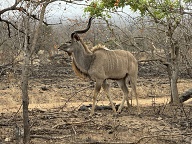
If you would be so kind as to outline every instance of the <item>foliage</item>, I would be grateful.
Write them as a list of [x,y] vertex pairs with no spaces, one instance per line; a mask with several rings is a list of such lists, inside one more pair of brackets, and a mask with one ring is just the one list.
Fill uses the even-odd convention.
[[94,0],[86,9],[85,7],[85,12],[91,13],[90,14],[91,16],[100,17],[102,17],[109,16],[108,11],[116,11],[119,9],[117,8],[122,8],[126,6],[130,6],[131,10],[135,11],[133,12],[139,11],[142,16],[147,15],[154,17],[160,20],[166,17],[168,17],[172,14],[177,12],[177,11],[180,7],[180,1],[178,0],[173,0],[175,1],[169,0],[160,1],[152,0]]

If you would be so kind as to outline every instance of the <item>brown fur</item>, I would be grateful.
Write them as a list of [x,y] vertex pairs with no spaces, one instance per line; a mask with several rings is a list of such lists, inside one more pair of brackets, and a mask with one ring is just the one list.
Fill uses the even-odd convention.
[[89,76],[78,69],[78,68],[75,63],[74,58],[72,61],[72,68],[76,75],[81,78],[84,79],[89,78]]
[[[89,76],[81,71],[80,72],[80,68],[79,70],[75,63],[74,58],[72,61],[72,68],[76,75],[81,78],[84,79],[91,78]],[[94,53],[95,51],[103,49],[103,50],[108,49],[103,45],[99,44],[95,46],[90,50],[87,49],[89,49],[83,42],[83,46],[86,50],[87,48],[86,52],[90,53]],[[82,43],[83,41],[80,42]]]

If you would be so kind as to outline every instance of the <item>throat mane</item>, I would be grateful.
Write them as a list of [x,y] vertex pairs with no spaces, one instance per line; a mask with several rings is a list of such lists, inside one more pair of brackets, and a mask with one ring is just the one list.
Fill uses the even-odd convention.
[[73,57],[72,62],[72,68],[76,75],[80,77],[80,78],[87,79],[85,78],[90,78],[90,76],[86,73],[82,72],[77,66]]
[[84,73],[88,73],[89,68],[90,70],[91,65],[93,62],[95,58],[95,55],[94,54],[90,54],[86,53],[86,51],[81,47],[77,47],[73,53],[73,60],[75,64],[80,71]]

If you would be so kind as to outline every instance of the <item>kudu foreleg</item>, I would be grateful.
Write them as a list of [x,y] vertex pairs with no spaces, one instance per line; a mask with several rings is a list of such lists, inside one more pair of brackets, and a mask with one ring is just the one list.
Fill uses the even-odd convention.
[[94,89],[93,103],[91,111],[91,115],[90,113],[91,117],[94,113],[96,102],[98,93],[100,92],[101,86],[102,86],[107,96],[107,97],[109,100],[113,110],[115,113],[116,115],[116,111],[115,106],[110,95],[109,94],[109,84],[107,84],[106,80],[102,81],[96,81],[95,90]]
[[102,84],[102,82],[100,81],[96,81],[96,83],[93,97],[93,106],[92,104],[91,115],[90,113],[91,117],[94,113],[96,103],[98,92],[99,94]]
[[116,109],[111,97],[109,93],[109,89],[110,87],[108,83],[106,81],[105,79],[102,86],[107,96],[107,97],[109,100],[112,108],[116,115]]

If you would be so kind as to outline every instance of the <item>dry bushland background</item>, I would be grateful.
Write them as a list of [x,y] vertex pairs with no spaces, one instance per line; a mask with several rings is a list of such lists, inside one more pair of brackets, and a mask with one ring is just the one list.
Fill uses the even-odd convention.
[[[32,42],[40,13],[40,9],[34,5],[25,5],[25,1],[21,1],[23,7],[18,8],[20,1],[16,1],[15,7],[7,9],[8,13],[0,9],[0,85],[0,143],[22,143],[23,133],[23,127],[21,83],[22,66],[26,57],[24,47],[33,47],[29,67],[29,118],[31,137],[31,143],[128,143],[136,144],[140,143],[179,144],[190,144],[192,139],[192,133],[191,129],[192,125],[191,100],[187,101],[181,106],[170,105],[170,76],[175,69],[179,68],[177,85],[178,87],[179,95],[191,88],[192,84],[191,78],[192,62],[192,43],[191,14],[183,15],[182,11],[179,13],[171,15],[167,20],[157,23],[153,18],[147,17],[133,17],[126,13],[118,15],[114,21],[105,21],[100,19],[94,20],[91,28],[86,34],[81,36],[90,48],[100,43],[105,45],[110,49],[122,49],[131,51],[139,61],[139,72],[137,90],[139,97],[139,102],[142,110],[141,117],[136,116],[135,102],[133,97],[133,107],[129,108],[125,107],[120,115],[115,117],[103,92],[99,93],[96,114],[93,118],[89,117],[89,109],[92,102],[93,88],[94,82],[77,78],[74,74],[71,68],[71,60],[66,54],[57,51],[58,46],[62,43],[70,39],[70,34],[75,30],[84,28],[87,23],[86,19],[62,16],[58,25],[48,25],[45,20],[36,44],[32,45]],[[114,81],[110,81],[111,85],[111,94],[115,103],[119,104],[123,94]],[[175,49],[179,49],[179,60],[177,64],[173,63],[176,53]],[[36,10],[34,15],[28,15],[31,9]],[[24,20],[28,17],[28,23],[27,27]],[[28,33],[22,32],[30,27]],[[25,43],[27,36],[29,36],[28,43]],[[15,9],[18,13],[14,15]]]

